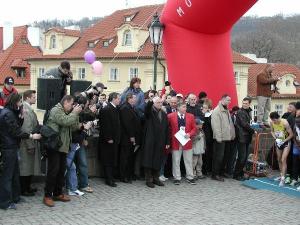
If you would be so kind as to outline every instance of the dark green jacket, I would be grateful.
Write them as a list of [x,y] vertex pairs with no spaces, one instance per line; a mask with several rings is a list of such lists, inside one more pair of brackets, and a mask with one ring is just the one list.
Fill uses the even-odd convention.
[[59,103],[51,109],[48,120],[46,125],[50,127],[54,130],[60,134],[61,140],[63,144],[59,150],[59,152],[69,153],[70,144],[72,143],[72,131],[78,129],[79,123],[79,117],[77,114],[73,113],[66,114],[64,110],[62,105]]

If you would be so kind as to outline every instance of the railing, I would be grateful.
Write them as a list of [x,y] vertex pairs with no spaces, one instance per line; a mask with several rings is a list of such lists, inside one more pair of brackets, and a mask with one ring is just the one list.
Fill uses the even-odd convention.
[[[253,150],[252,152],[249,156],[246,163],[246,171],[249,175],[256,176],[266,176],[269,174],[274,163],[273,158],[275,152],[274,143],[274,139],[271,134],[270,132],[266,133],[261,133],[259,132],[255,134],[254,139],[252,142],[252,147],[249,148]],[[271,161],[271,165],[268,165],[267,160],[267,155],[269,151],[273,151],[270,153],[272,154]]]

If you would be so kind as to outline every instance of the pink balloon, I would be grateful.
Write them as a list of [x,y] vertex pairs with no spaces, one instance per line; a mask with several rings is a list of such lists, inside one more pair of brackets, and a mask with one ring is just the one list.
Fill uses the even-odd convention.
[[92,50],[89,50],[85,52],[84,57],[85,61],[89,64],[90,64],[94,63],[96,59],[96,55],[95,54]]
[[92,63],[92,67],[93,71],[94,74],[100,76],[102,73],[103,69],[103,65],[100,61],[96,61]]

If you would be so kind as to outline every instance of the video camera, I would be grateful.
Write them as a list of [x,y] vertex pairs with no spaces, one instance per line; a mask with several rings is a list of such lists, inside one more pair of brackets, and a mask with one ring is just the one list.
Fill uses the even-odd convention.
[[91,85],[90,88],[89,86],[85,92],[87,96],[88,96],[91,100],[93,96],[96,95],[98,97],[99,97],[101,93],[102,93],[104,89],[107,89],[107,87],[103,85],[105,84],[99,82],[94,85]]

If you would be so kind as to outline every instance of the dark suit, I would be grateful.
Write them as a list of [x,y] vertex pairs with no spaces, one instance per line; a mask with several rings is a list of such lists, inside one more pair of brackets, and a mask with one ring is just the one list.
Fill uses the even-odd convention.
[[176,109],[172,109],[170,105],[168,105],[167,104],[166,109],[167,114],[169,114],[173,112],[176,112],[178,110]]
[[[121,127],[119,115],[119,110],[110,103],[101,110],[100,113],[99,125],[100,125],[99,139],[100,155],[101,161],[104,168],[107,181],[113,181],[113,168],[117,166],[118,152],[118,147],[120,142],[121,134]],[[108,143],[109,140],[113,140],[113,143]]]
[[[134,149],[136,145],[140,145],[141,125],[141,123],[139,117],[137,113],[132,106],[128,103],[125,103],[121,106],[120,111],[121,130],[120,157],[120,174],[122,179],[126,178],[130,180],[131,179],[133,174],[134,154]],[[135,143],[132,143],[129,139],[133,137],[135,138]]]

